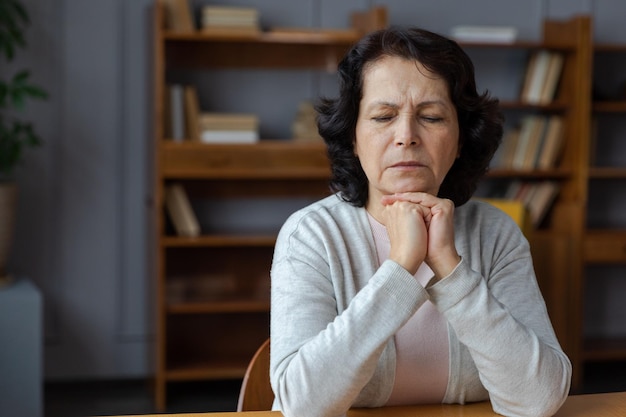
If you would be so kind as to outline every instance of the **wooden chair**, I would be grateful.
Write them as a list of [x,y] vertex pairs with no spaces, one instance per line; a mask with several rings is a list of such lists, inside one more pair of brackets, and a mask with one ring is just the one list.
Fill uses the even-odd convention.
[[264,411],[271,410],[274,398],[274,394],[270,385],[269,374],[270,355],[269,352],[270,342],[268,338],[258,349],[251,360],[245,373],[240,391],[237,407],[237,412],[248,411]]

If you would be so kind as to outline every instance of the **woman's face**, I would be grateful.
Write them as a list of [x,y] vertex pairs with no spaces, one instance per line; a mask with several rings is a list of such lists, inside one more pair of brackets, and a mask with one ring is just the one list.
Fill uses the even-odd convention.
[[459,153],[459,129],[456,110],[450,98],[446,82],[440,77],[428,71],[419,62],[398,57],[388,56],[365,67],[363,74],[363,90],[356,127],[355,152],[369,181],[369,198],[366,206],[379,202],[382,195],[404,192],[419,191],[437,195],[440,186]]

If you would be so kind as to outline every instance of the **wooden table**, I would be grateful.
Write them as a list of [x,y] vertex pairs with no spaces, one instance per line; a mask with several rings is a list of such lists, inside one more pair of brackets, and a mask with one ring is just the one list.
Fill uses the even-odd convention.
[[[353,409],[348,412],[348,417],[483,417],[500,416],[494,413],[489,402],[482,402],[464,405],[434,405],[389,407],[365,409]],[[626,392],[569,396],[564,405],[554,417],[626,417]],[[282,413],[275,411],[260,411],[239,413],[233,412],[156,415],[143,417],[234,417],[238,416],[265,417],[281,417]]]

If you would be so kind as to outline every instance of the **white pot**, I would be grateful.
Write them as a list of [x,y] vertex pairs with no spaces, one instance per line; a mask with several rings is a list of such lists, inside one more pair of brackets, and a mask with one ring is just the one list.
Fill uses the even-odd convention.
[[10,280],[6,268],[8,258],[12,244],[16,213],[17,197],[17,187],[15,183],[11,182],[0,182],[0,286]]

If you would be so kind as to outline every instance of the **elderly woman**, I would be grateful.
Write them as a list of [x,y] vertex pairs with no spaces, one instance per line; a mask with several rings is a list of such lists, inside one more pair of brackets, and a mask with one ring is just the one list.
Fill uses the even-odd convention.
[[277,240],[272,268],[270,380],[276,396],[274,406],[288,417],[342,416],[349,408],[426,403],[461,403],[490,400],[495,412],[511,416],[552,416],[568,395],[572,367],[555,336],[535,277],[529,246],[519,228],[507,215],[491,206],[470,199],[502,137],[502,119],[497,100],[477,93],[472,62],[456,43],[426,30],[393,28],[372,33],[357,43],[339,64],[340,94],[336,100],[325,99],[319,106],[319,132],[326,141],[332,169],[331,187],[336,193],[293,214],[284,225]]

